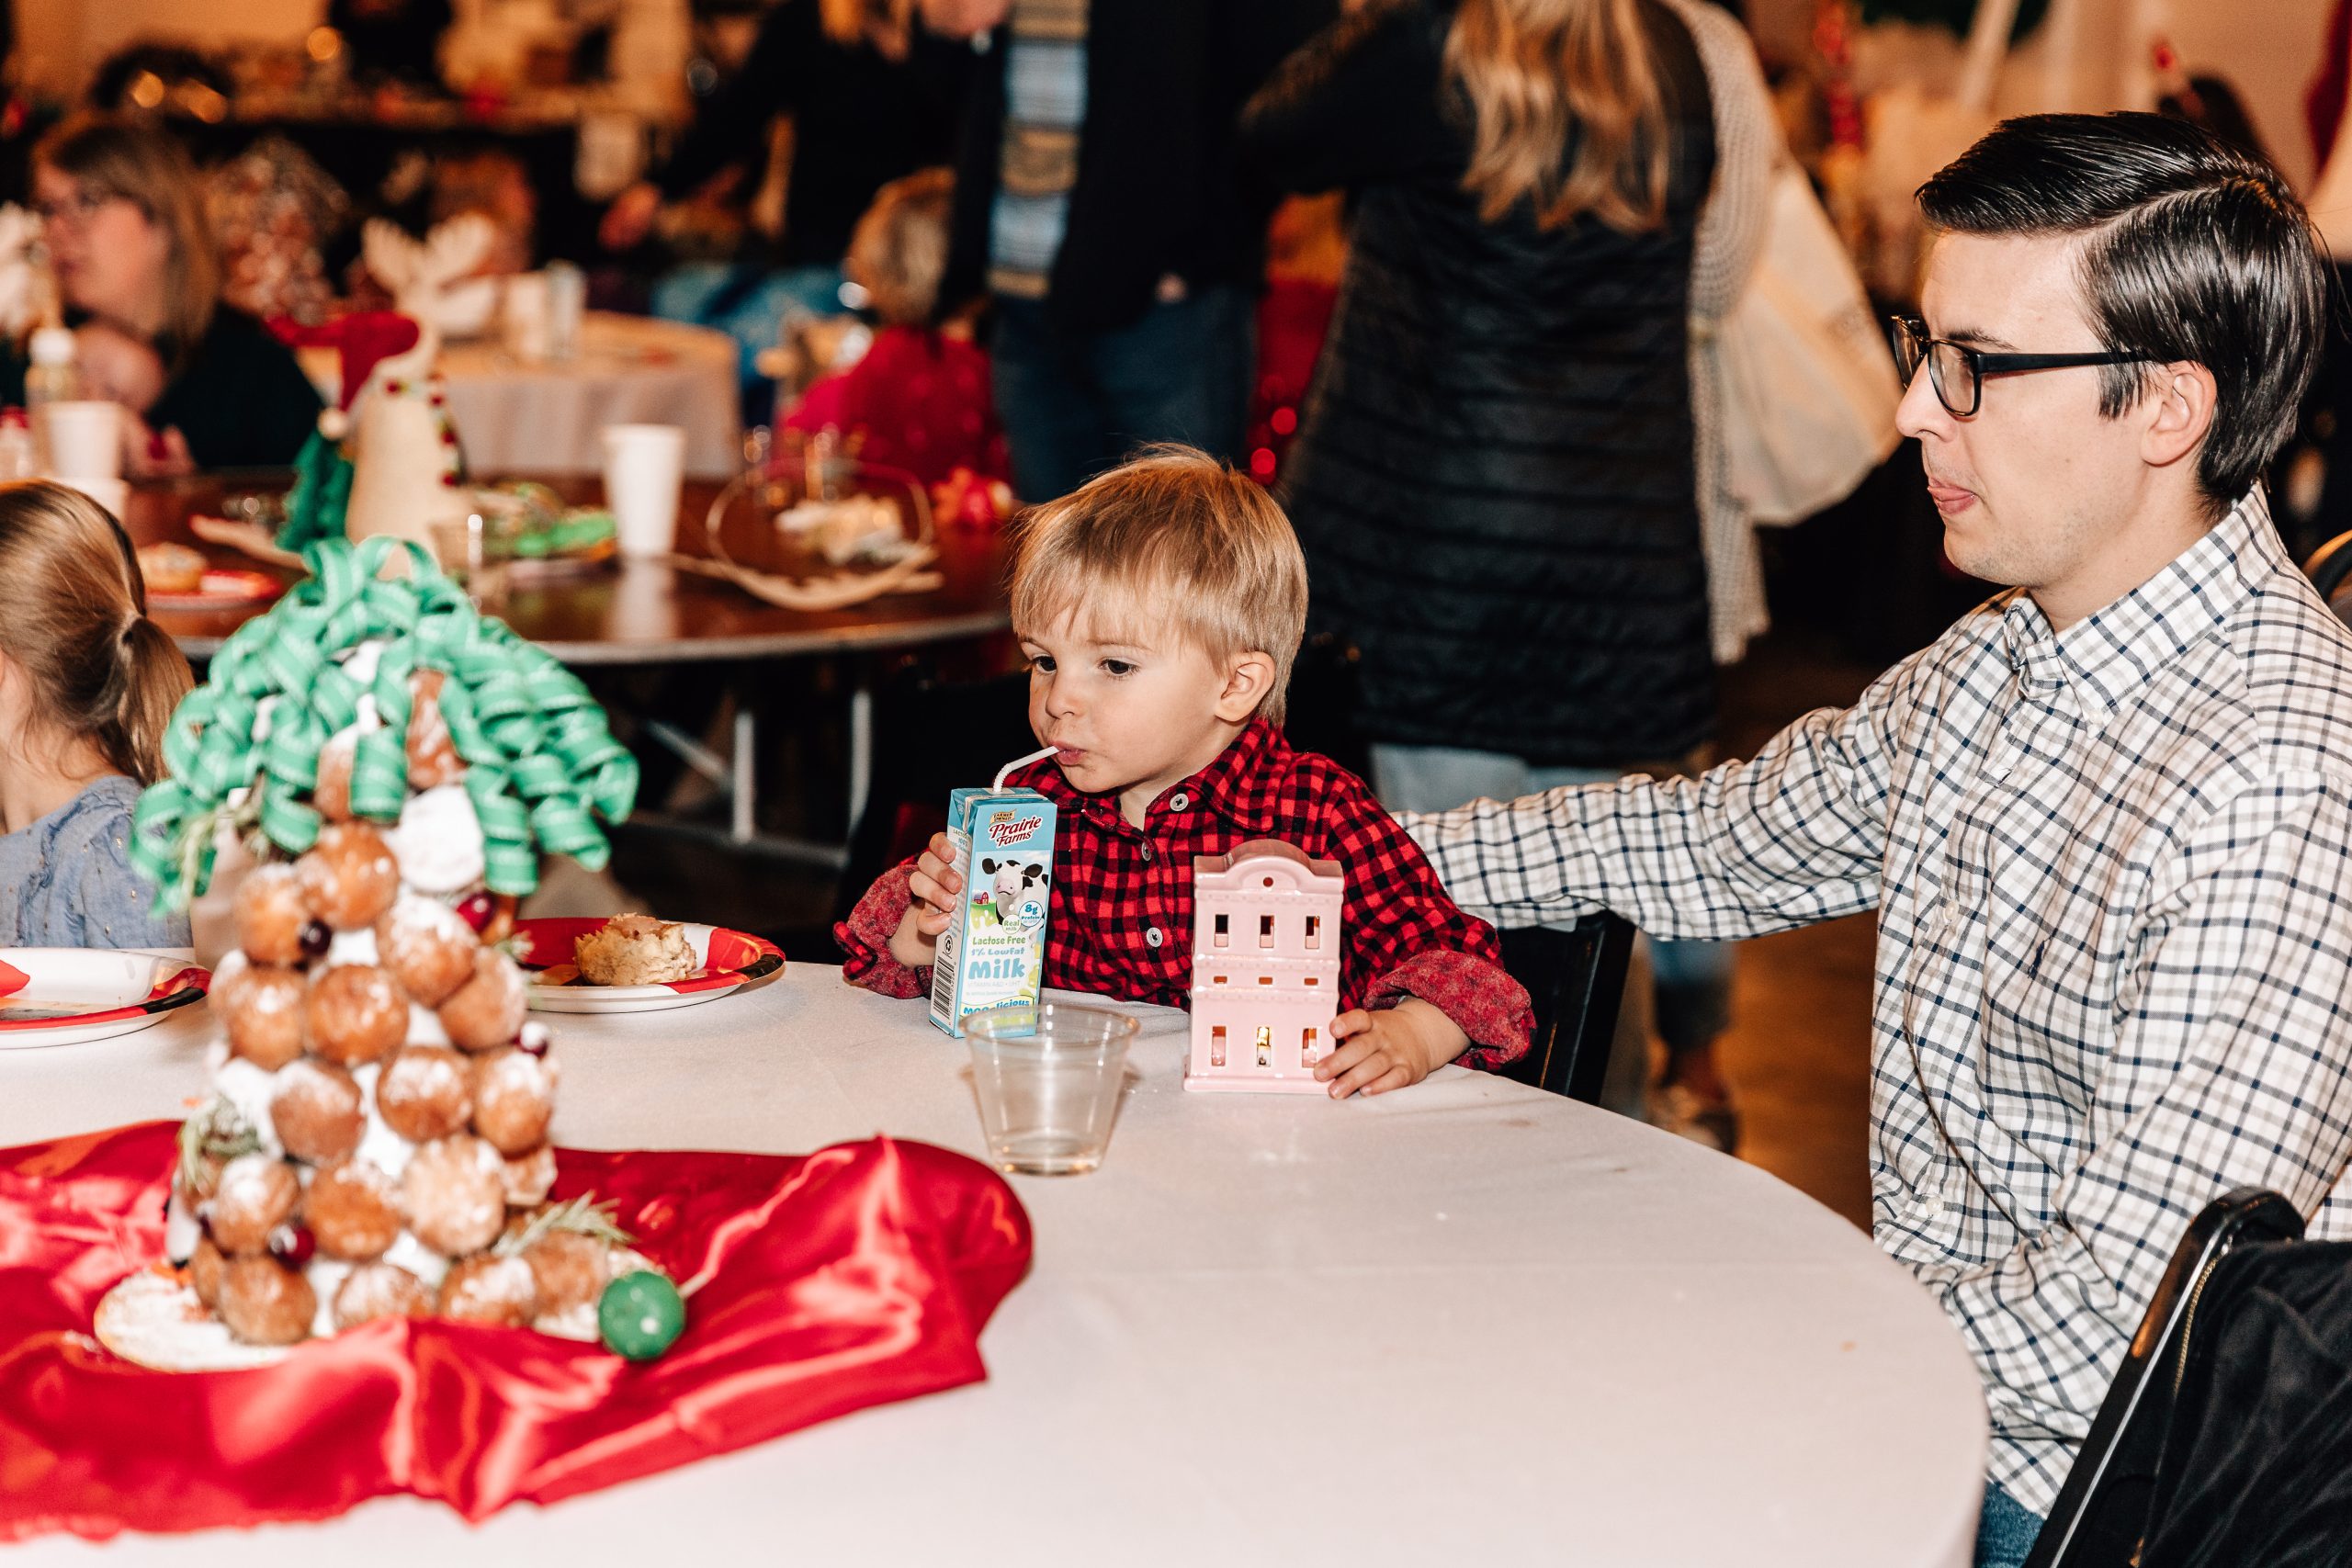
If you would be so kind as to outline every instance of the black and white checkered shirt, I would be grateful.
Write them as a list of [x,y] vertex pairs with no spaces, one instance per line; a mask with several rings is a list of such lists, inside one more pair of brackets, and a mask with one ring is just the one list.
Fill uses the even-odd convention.
[[1562,919],[1605,906],[1666,938],[1744,938],[1873,908],[1879,912],[1871,1070],[1873,1235],[1943,1303],[1982,1369],[1995,1435],[1991,1475],[2025,1506],[2046,1514],[2187,1222],[2213,1196],[2241,1183],[2280,1190],[2328,1237],[2352,1230],[2352,638],[2287,559],[2258,491],[2146,584],[2061,634],[2022,592],[1998,597],[1875,682],[1851,709],[1807,715],[1756,755],[1691,780],[1630,780],[1404,819],[1460,904],[1504,927]]

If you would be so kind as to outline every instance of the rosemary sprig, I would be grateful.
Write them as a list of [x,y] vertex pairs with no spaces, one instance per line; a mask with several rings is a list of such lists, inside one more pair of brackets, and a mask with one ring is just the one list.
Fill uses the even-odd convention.
[[217,1096],[206,1107],[183,1122],[176,1135],[177,1156],[175,1181],[181,1191],[192,1198],[209,1197],[214,1188],[216,1168],[243,1155],[260,1152],[263,1146],[259,1136],[226,1097]]
[[592,1194],[584,1194],[565,1202],[547,1206],[535,1213],[521,1228],[500,1239],[492,1250],[502,1256],[517,1256],[540,1240],[558,1233],[584,1235],[616,1247],[629,1246],[634,1238],[616,1224],[614,1201],[596,1201]]

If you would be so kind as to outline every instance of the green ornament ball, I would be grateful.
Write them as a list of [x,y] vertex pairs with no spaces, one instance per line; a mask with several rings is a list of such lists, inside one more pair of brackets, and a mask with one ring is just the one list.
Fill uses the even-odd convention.
[[673,1282],[659,1273],[639,1270],[615,1279],[603,1292],[597,1312],[602,1342],[612,1351],[632,1360],[649,1360],[665,1352],[684,1331],[685,1312],[683,1299]]

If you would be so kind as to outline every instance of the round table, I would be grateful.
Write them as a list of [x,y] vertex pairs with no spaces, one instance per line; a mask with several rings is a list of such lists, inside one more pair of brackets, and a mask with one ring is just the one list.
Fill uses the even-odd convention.
[[[937,531],[943,586],[933,592],[891,595],[844,610],[807,613],[769,605],[729,582],[651,560],[628,560],[518,587],[492,608],[511,627],[569,665],[667,664],[900,649],[1000,632],[1011,624],[1004,593],[1005,531],[950,527]],[[172,540],[198,547],[215,565],[254,568],[257,563],[233,550],[197,541],[187,526],[190,516],[221,512],[226,496],[243,491],[285,489],[283,474],[259,481],[218,475],[141,483],[130,489],[123,522],[136,544]],[[234,628],[266,605],[230,610],[158,610],[153,617],[191,658],[209,658]],[[677,550],[686,555],[707,556],[703,519],[720,487],[690,480],[680,508]],[[545,480],[574,504],[600,500],[601,481],[576,476],[547,476]],[[738,538],[730,525],[729,544],[749,565],[763,565],[756,537]]]
[[[1087,1565],[1548,1563],[1650,1568],[1963,1568],[1970,1560],[1987,1438],[1980,1389],[1959,1337],[1924,1292],[1847,1223],[1761,1171],[1637,1123],[1493,1077],[1448,1067],[1414,1089],[1361,1101],[1182,1091],[1183,1015],[1137,1007],[1147,1024],[1104,1166],[1089,1177],[1012,1179],[1035,1224],[1035,1264],[982,1335],[988,1382],[824,1424],[768,1444],[547,1508],[513,1507],[471,1529],[438,1504],[384,1498],[323,1526],[116,1540],[107,1560],[235,1565],[316,1551],[349,1564],[621,1563],[669,1560]],[[962,1047],[931,1028],[921,1006],[848,988],[832,968],[797,966],[763,987],[669,1013],[554,1019],[565,1070],[556,1133],[567,1145],[802,1151],[880,1132],[981,1152]],[[58,1050],[0,1052],[0,1145],[175,1115],[199,1086],[204,1020],[181,1018],[135,1036]],[[86,1562],[80,1544],[53,1538],[12,1549],[12,1563]]]
[[534,471],[597,475],[603,469],[602,431],[616,423],[672,423],[686,430],[685,473],[722,480],[741,466],[738,349],[731,336],[711,329],[638,316],[592,311],[583,314],[578,353],[568,360],[520,360],[495,337],[447,344],[439,358],[447,407],[471,469],[487,473]]

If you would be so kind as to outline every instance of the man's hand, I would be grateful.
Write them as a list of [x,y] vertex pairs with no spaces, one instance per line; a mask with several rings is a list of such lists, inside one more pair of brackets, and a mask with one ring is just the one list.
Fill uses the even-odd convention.
[[197,467],[181,431],[175,425],[159,432],[152,431],[140,417],[125,410],[121,418],[123,469],[127,477],[134,479],[178,477],[195,473]]
[[930,30],[948,37],[966,38],[991,29],[1002,22],[1011,10],[1012,0],[920,0],[923,22]]
[[1355,1010],[1336,1019],[1330,1030],[1339,1045],[1316,1066],[1316,1078],[1328,1082],[1333,1098],[1345,1098],[1355,1093],[1377,1094],[1410,1086],[1460,1055],[1470,1043],[1465,1032],[1435,1006],[1408,996],[1393,1008],[1381,1010]]
[[660,189],[649,182],[640,182],[623,191],[606,210],[600,223],[599,241],[606,250],[626,251],[637,246],[650,231],[662,205]]

